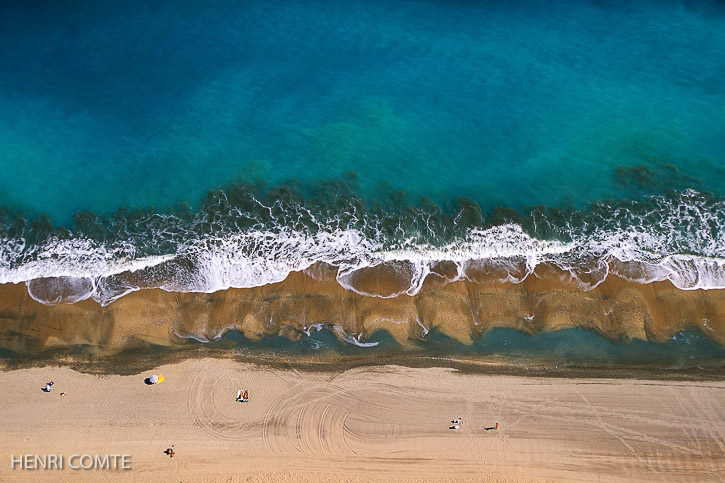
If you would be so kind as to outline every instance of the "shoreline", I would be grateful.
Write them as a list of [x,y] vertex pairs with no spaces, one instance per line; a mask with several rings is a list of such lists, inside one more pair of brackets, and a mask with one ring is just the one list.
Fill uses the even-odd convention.
[[[220,479],[227,481],[490,481],[580,481],[667,480],[690,481],[716,481],[725,469],[724,382],[547,378],[463,373],[443,368],[413,368],[389,364],[312,372],[258,366],[227,359],[198,359],[169,364],[132,376],[103,376],[79,373],[69,368],[36,368],[0,373],[5,389],[0,396],[4,410],[0,418],[0,451],[5,455],[0,464],[0,477],[23,481],[69,479],[85,481],[206,481]],[[20,454],[129,454],[130,471],[11,470],[10,456]],[[143,383],[150,373],[164,374],[166,381],[154,387]],[[237,388],[249,389],[250,403],[233,402]],[[51,393],[43,393],[39,388],[48,380],[56,381]],[[451,431],[449,419],[463,417],[464,424]],[[162,453],[174,443],[174,459]]]
[[523,358],[512,356],[450,353],[446,354],[431,354],[422,350],[414,353],[397,352],[344,354],[331,350],[321,353],[300,354],[229,347],[223,348],[200,344],[192,347],[168,348],[159,352],[133,350],[115,354],[97,355],[76,352],[72,349],[58,349],[40,354],[9,358],[0,358],[0,373],[42,368],[69,368],[80,373],[101,376],[134,376],[161,366],[205,359],[234,362],[270,369],[291,369],[306,373],[320,373],[332,371],[343,371],[363,367],[393,365],[415,369],[448,369],[464,374],[530,378],[543,377],[555,379],[650,379],[660,381],[725,381],[725,360],[697,361],[686,366],[662,364],[660,360],[633,363],[604,359],[572,362],[546,356]]
[[687,367],[664,367],[656,363],[632,365],[613,361],[587,364],[579,363],[563,363],[552,359],[527,359],[522,361],[512,357],[490,357],[458,355],[452,354],[445,356],[390,354],[381,356],[328,354],[324,356],[306,356],[282,354],[241,354],[234,350],[197,347],[192,349],[180,349],[150,354],[118,354],[103,356],[95,356],[87,354],[51,353],[15,359],[0,359],[0,374],[32,369],[55,368],[68,368],[83,374],[102,376],[134,376],[151,370],[162,365],[177,364],[205,359],[228,361],[270,369],[291,369],[305,373],[319,373],[350,370],[354,368],[393,365],[414,369],[439,369],[452,370],[462,374],[512,377],[516,378],[589,379],[625,380],[648,379],[661,382],[670,381],[710,382],[725,381],[725,362],[704,366],[700,364]]

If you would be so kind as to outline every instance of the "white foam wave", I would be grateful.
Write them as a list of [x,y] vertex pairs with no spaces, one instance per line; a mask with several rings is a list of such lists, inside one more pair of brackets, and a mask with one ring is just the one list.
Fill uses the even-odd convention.
[[59,277],[55,278],[46,278],[30,280],[26,282],[27,289],[30,297],[42,304],[51,306],[63,303],[71,304],[90,298],[95,293],[96,289],[95,280],[90,278],[64,277]]
[[317,332],[318,331],[322,330],[324,328],[324,324],[322,323],[314,323],[309,326],[303,328],[302,331],[308,336],[310,336],[313,329]]
[[667,277],[674,285],[681,289],[686,290],[725,288],[725,259],[721,259],[697,257],[685,257],[677,255],[668,257],[661,262],[660,266],[668,272]]
[[145,257],[136,257],[136,248],[129,242],[123,242],[111,248],[93,240],[82,238],[75,238],[64,240],[52,237],[43,244],[27,251],[25,242],[14,239],[0,238],[0,283],[20,283],[39,278],[59,277],[94,278],[129,272],[133,272],[158,265],[174,258],[175,254]]
[[236,328],[235,326],[229,325],[216,330],[207,330],[203,333],[194,333],[186,332],[182,334],[177,330],[179,329],[174,329],[173,333],[177,337],[185,339],[193,339],[199,342],[204,343],[208,343],[214,341],[219,341],[227,332]]
[[365,348],[377,346],[379,342],[364,342],[360,341],[361,334],[353,335],[347,333],[343,330],[341,326],[336,324],[332,327],[334,331],[338,334],[341,339],[350,344]]
[[421,327],[423,331],[422,335],[425,336],[429,333],[429,329],[421,323],[419,319],[416,318],[416,323]]
[[[501,281],[517,283],[523,280],[541,261],[549,259],[551,255],[566,253],[571,249],[571,245],[556,241],[544,241],[533,238],[524,232],[519,225],[507,224],[484,230],[478,229],[470,230],[465,239],[439,247],[428,244],[415,245],[402,249],[380,251],[376,253],[370,253],[364,263],[349,264],[339,271],[337,279],[342,286],[361,295],[391,298],[404,294],[413,296],[419,292],[434,263],[441,262],[453,262],[457,268],[458,275],[448,281],[455,281],[464,277],[472,263],[478,263],[482,260],[495,261],[499,267],[504,267],[515,259],[525,260],[526,274],[518,277],[513,274],[520,270],[512,267]],[[358,269],[378,266],[387,262],[404,262],[409,268],[410,286],[402,291],[384,295],[362,291],[351,283],[351,277]]]
[[[50,238],[40,246],[27,246],[23,239],[0,239],[0,283],[26,283],[30,297],[44,304],[72,303],[91,298],[105,306],[131,291],[154,287],[181,292],[213,292],[230,288],[249,288],[283,281],[292,272],[307,270],[320,261],[337,268],[337,282],[345,288],[363,295],[387,298],[418,293],[429,274],[442,262],[452,263],[456,270],[444,277],[446,282],[495,275],[501,283],[520,283],[542,263],[555,265],[565,271],[572,282],[587,290],[595,289],[611,272],[630,281],[641,283],[668,280],[683,290],[725,288],[725,220],[725,206],[706,207],[696,193],[688,191],[674,201],[659,200],[652,213],[634,215],[630,212],[617,210],[590,223],[601,228],[586,231],[589,223],[565,229],[567,242],[536,239],[525,232],[521,226],[511,223],[486,229],[470,229],[452,242],[441,245],[420,242],[416,237],[393,243],[380,234],[367,235],[357,228],[341,229],[331,220],[319,221],[317,230],[279,226],[274,229],[250,229],[238,233],[187,239],[181,236],[174,253],[141,257],[130,239],[109,245],[85,238]],[[371,293],[355,285],[355,274],[385,264],[393,266],[405,283],[392,293]]]

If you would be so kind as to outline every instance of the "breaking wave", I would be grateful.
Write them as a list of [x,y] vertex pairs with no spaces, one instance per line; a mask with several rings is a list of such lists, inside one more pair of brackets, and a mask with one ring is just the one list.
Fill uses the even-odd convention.
[[[288,186],[261,193],[243,184],[210,193],[198,211],[185,207],[165,213],[120,211],[107,218],[84,212],[76,216],[72,229],[55,228],[43,218],[27,222],[19,215],[0,214],[0,283],[25,283],[32,298],[43,304],[73,303],[90,298],[105,306],[132,291],[155,288],[176,292],[213,292],[230,288],[247,288],[283,281],[291,272],[305,270],[313,277],[334,277],[342,287],[366,296],[388,297],[417,294],[429,276],[448,282],[465,279],[520,283],[542,264],[557,266],[585,291],[596,287],[611,273],[628,280],[643,283],[668,280],[683,290],[725,288],[725,200],[692,190],[635,201],[599,202],[584,210],[565,210],[537,207],[524,214],[501,208],[485,215],[475,203],[461,198],[448,212],[426,200],[411,206],[394,195],[384,202],[365,203],[344,183],[331,183],[307,198]],[[390,281],[383,289],[365,282],[371,269]]]

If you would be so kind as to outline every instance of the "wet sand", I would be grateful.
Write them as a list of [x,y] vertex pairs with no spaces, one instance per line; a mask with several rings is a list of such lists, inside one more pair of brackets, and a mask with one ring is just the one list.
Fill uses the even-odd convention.
[[[284,282],[256,288],[233,289],[212,293],[172,293],[157,289],[143,290],[129,294],[104,307],[90,299],[73,304],[43,305],[30,298],[24,285],[0,285],[0,347],[21,354],[36,354],[47,349],[80,346],[94,354],[107,355],[140,346],[180,347],[191,337],[202,340],[212,340],[228,329],[237,329],[252,341],[274,334],[297,340],[314,323],[324,323],[342,338],[345,334],[366,337],[379,330],[385,331],[403,345],[422,339],[432,329],[467,345],[493,327],[505,327],[533,334],[567,328],[582,328],[592,330],[612,340],[638,339],[657,342],[665,341],[680,330],[697,329],[717,343],[725,345],[725,290],[679,290],[668,281],[643,284],[628,282],[612,274],[594,290],[585,291],[566,273],[552,267],[540,266],[534,274],[517,284],[498,282],[498,274],[470,271],[469,280],[446,283],[448,267],[442,264],[426,280],[420,293],[413,296],[403,294],[388,298],[360,295],[337,284],[332,269],[321,265],[303,272],[292,273]],[[409,281],[397,271],[381,268],[361,271],[352,281],[357,289],[384,296],[399,292]]]
[[[168,365],[151,371],[164,374],[167,381],[152,387],[143,382],[151,372],[131,376],[99,376],[79,373],[67,368],[35,368],[0,373],[3,389],[0,393],[0,480],[18,481],[400,481],[720,481],[725,471],[725,383],[633,380],[563,379],[479,375],[442,368],[407,368],[393,365],[357,367],[339,371],[306,372],[246,364],[231,360],[203,359]],[[129,454],[132,468],[126,471],[10,470],[10,455],[33,454]],[[249,389],[250,402],[237,404],[234,400],[238,388]],[[451,418],[464,418],[459,430],[449,430]],[[49,379],[56,381],[51,394],[40,390]],[[171,459],[162,452],[173,443],[177,454]]]

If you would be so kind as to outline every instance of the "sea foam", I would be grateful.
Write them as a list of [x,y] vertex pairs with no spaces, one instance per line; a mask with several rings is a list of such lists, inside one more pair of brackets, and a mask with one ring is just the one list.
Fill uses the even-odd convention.
[[[441,262],[456,267],[445,276],[446,283],[464,279],[474,282],[492,276],[502,283],[519,283],[545,263],[559,268],[584,290],[592,290],[611,273],[630,281],[645,283],[668,280],[682,290],[725,288],[725,203],[688,189],[672,198],[655,197],[639,204],[631,202],[617,206],[599,204],[584,212],[574,212],[558,224],[534,214],[522,223],[506,222],[493,226],[464,226],[439,224],[415,223],[427,215],[423,210],[409,214],[408,227],[400,221],[390,230],[394,214],[319,212],[298,204],[266,204],[254,199],[259,212],[253,215],[225,205],[224,211],[203,211],[186,221],[157,213],[155,226],[127,228],[117,239],[99,240],[73,233],[62,238],[52,234],[36,245],[19,236],[0,239],[0,283],[25,283],[32,298],[43,304],[73,303],[90,298],[105,306],[132,291],[153,288],[176,292],[213,292],[230,288],[256,287],[282,281],[292,272],[312,269],[321,262],[334,268],[338,284],[361,295],[387,298],[418,293],[425,281]],[[364,270],[386,267],[402,282],[398,289],[386,292],[367,291],[356,280]]]

